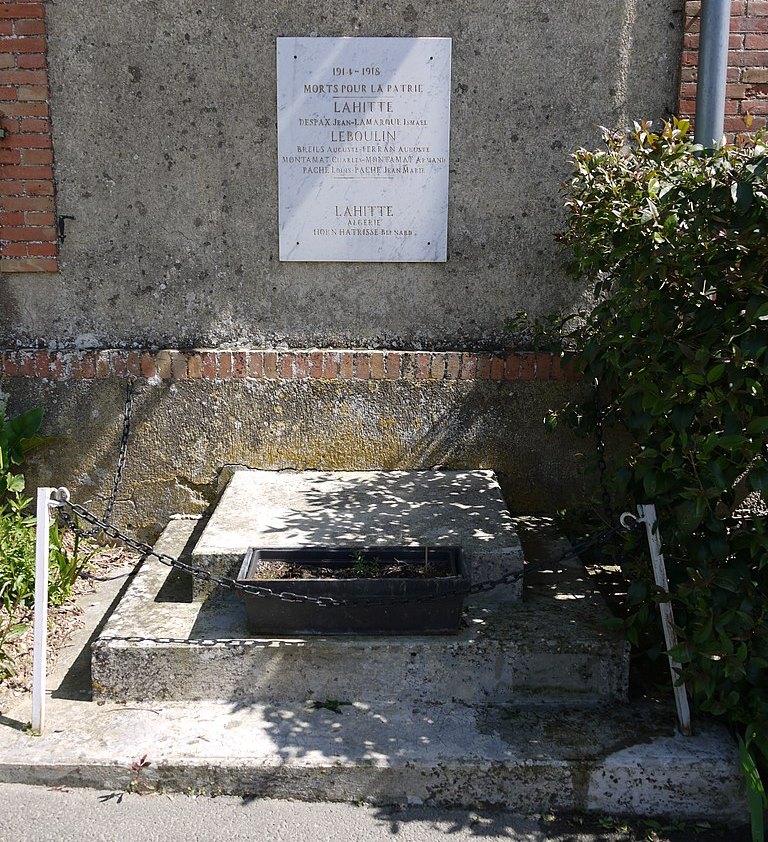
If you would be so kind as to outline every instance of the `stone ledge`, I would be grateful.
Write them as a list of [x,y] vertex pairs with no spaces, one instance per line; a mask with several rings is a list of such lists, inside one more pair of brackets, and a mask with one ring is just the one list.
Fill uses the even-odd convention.
[[[493,592],[469,598],[466,627],[453,637],[399,636],[252,638],[246,627],[244,608],[235,594],[222,593],[206,604],[191,601],[191,585],[155,559],[146,559],[92,649],[93,698],[102,701],[176,702],[190,699],[227,700],[233,704],[300,702],[307,698],[347,698],[376,703],[395,697],[401,702],[435,703],[449,699],[462,704],[527,703],[551,708],[559,704],[590,706],[600,702],[621,704],[627,693],[628,651],[620,634],[606,627],[607,608],[585,580],[582,566],[574,562],[551,563],[568,548],[547,518],[525,518],[527,562],[545,569],[528,573],[524,601],[510,600],[515,594]],[[171,520],[155,546],[156,551],[189,561],[189,553],[206,529],[204,521]]]

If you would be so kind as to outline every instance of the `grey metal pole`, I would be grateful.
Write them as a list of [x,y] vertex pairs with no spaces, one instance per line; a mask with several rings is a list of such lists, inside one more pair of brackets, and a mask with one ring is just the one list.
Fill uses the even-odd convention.
[[702,0],[701,11],[701,23],[695,123],[695,142],[709,148],[716,146],[723,138],[727,71],[731,0]]

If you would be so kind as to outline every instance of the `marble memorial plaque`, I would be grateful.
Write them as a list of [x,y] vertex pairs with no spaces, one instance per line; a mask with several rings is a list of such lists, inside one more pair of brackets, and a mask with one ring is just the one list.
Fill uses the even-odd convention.
[[286,261],[438,262],[446,260],[450,110],[451,38],[283,37],[277,39],[278,128],[280,259]]

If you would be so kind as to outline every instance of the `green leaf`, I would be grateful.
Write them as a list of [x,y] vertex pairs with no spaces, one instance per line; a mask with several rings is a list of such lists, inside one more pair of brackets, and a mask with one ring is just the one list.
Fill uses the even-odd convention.
[[768,416],[761,416],[763,417],[754,418],[747,424],[746,431],[749,436],[758,436],[768,431]]
[[735,198],[737,209],[740,213],[746,213],[750,208],[754,198],[754,193],[752,185],[746,181],[735,185],[736,189]]
[[768,803],[759,771],[749,747],[741,735],[737,735],[740,763],[746,784],[753,842],[761,842],[764,838],[764,823],[763,812]]
[[706,377],[706,381],[709,385],[713,383],[720,379],[725,371],[726,366],[723,362],[714,366],[708,370]]
[[719,436],[717,443],[720,448],[726,450],[733,450],[742,447],[747,441],[744,435],[740,434],[727,434]]
[[5,638],[6,640],[10,640],[15,639],[21,636],[27,632],[29,625],[22,623],[18,623],[11,626]]
[[25,482],[23,475],[17,474],[8,474],[6,480],[6,486],[8,491],[12,493],[20,493],[24,490]]
[[678,405],[673,408],[670,416],[673,426],[678,430],[684,430],[689,427],[693,419],[694,413],[694,407],[690,405]]
[[762,460],[757,460],[750,469],[747,480],[748,485],[751,490],[763,492],[768,490],[768,464]]
[[9,420],[8,425],[9,431],[18,439],[24,439],[29,438],[36,434],[40,428],[43,416],[43,408],[35,408],[24,413]]
[[686,500],[678,506],[675,511],[675,520],[677,525],[684,535],[693,533],[702,522],[706,508],[701,502],[701,498],[696,499]]
[[657,474],[648,472],[643,478],[643,487],[646,494],[651,500],[656,496],[658,483]]

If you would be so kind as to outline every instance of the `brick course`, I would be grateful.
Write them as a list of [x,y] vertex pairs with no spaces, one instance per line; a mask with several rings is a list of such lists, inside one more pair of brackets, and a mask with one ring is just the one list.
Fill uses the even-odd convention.
[[[58,240],[55,226],[54,179],[47,68],[45,5],[41,0],[28,0],[30,2],[0,3],[0,126],[6,135],[0,139],[0,272],[58,272]],[[21,216],[7,217],[13,211],[21,212]]]
[[[733,0],[731,7],[731,32],[729,40],[728,81],[725,115],[725,131],[731,134],[764,128],[768,121],[768,87],[764,83],[768,76],[768,0]],[[693,120],[695,114],[696,78],[698,59],[701,1],[688,0],[685,4],[685,30],[679,98],[679,115]]]
[[38,349],[0,350],[0,378],[35,378],[55,381],[139,378],[152,382],[198,379],[222,382],[237,379],[307,380],[383,380],[466,381],[487,380],[501,382],[575,381],[580,379],[567,355],[545,353],[521,352],[504,357],[488,353],[367,350],[235,350],[135,350],[54,351]]

